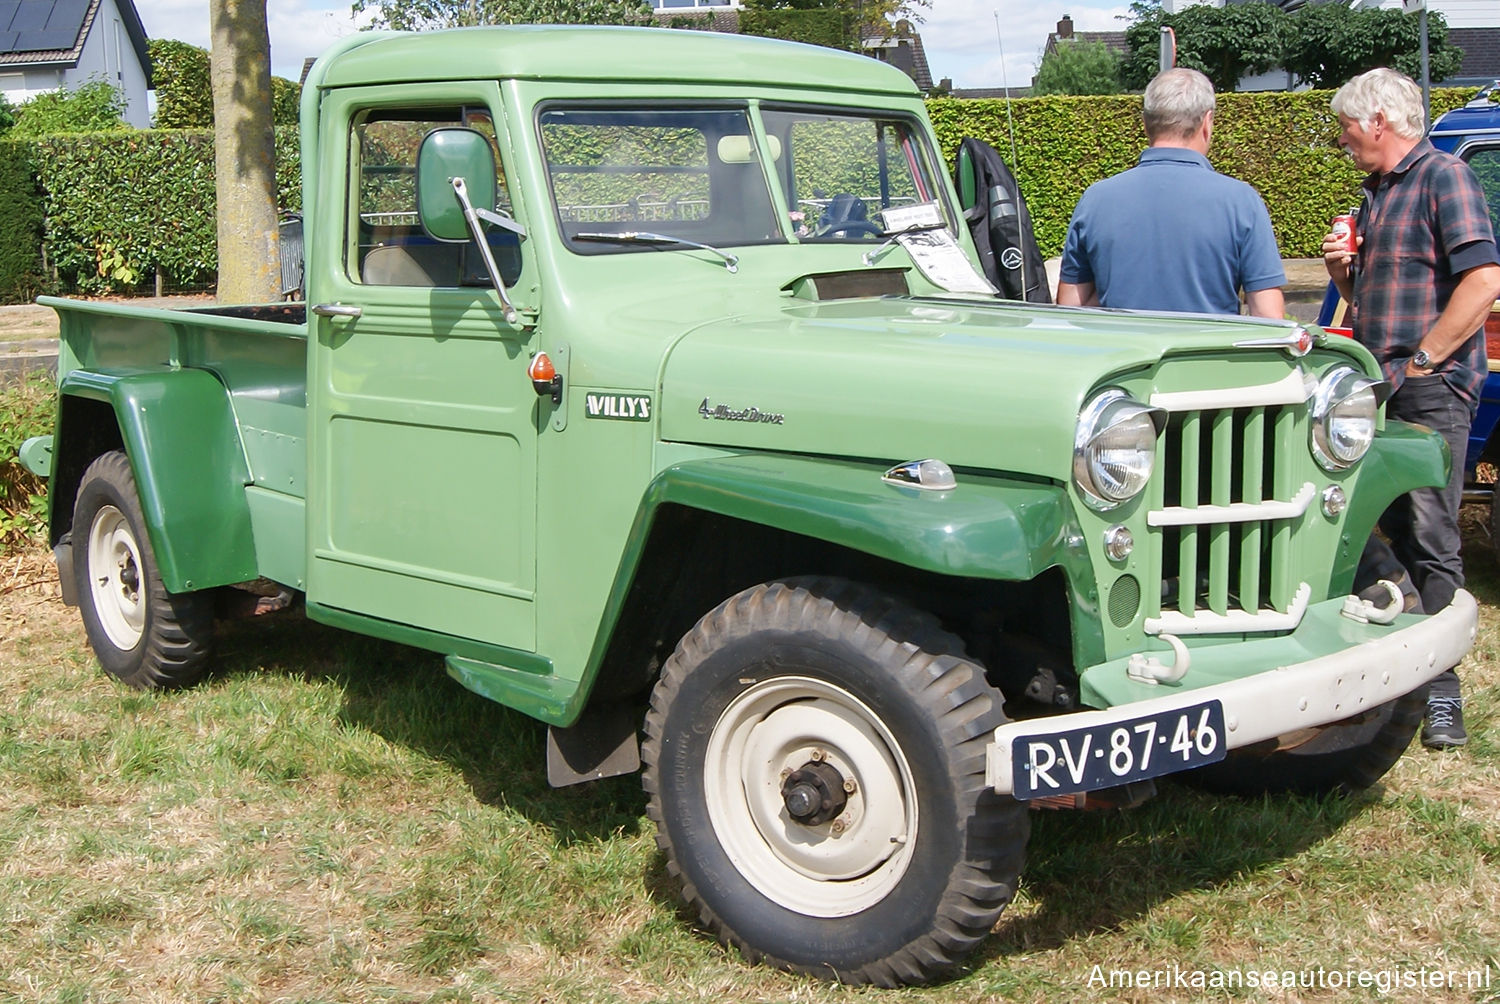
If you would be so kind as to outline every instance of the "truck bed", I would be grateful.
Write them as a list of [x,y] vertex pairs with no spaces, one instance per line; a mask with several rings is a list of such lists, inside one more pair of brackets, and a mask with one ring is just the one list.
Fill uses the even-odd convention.
[[263,575],[300,588],[305,570],[301,555],[306,484],[306,349],[305,303],[234,305],[171,309],[44,297],[37,302],[57,310],[60,321],[58,376],[64,392],[74,371],[119,375],[149,371],[198,369],[212,373],[227,393],[249,476],[245,491]]

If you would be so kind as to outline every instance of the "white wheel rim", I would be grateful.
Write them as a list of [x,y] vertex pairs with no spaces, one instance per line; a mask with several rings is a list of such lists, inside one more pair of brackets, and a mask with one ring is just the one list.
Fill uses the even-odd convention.
[[[909,864],[917,834],[917,805],[911,771],[898,743],[877,715],[847,691],[823,681],[801,677],[782,677],[754,684],[730,703],[714,726],[706,751],[705,792],[708,815],[717,839],[740,874],[765,897],[786,908],[813,917],[846,917],[875,905],[895,888]],[[825,762],[854,784],[843,810],[835,819],[812,826],[796,821],[788,811],[781,791],[785,773],[817,761]]]
[[129,651],[139,643],[144,629],[146,613],[146,600],[144,592],[144,573],[139,546],[122,511],[106,504],[96,512],[89,531],[87,565],[93,603],[100,625],[113,646],[122,651]]

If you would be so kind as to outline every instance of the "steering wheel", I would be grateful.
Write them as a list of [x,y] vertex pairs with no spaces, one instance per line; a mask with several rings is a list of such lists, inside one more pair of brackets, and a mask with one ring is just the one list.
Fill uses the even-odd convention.
[[834,234],[858,235],[868,237],[878,237],[882,232],[881,227],[868,220],[868,210],[863,200],[850,193],[839,193],[832,198],[825,207],[814,231],[814,237],[827,237]]
[[877,238],[884,232],[880,226],[867,220],[840,220],[819,228],[816,236],[824,237],[839,233]]

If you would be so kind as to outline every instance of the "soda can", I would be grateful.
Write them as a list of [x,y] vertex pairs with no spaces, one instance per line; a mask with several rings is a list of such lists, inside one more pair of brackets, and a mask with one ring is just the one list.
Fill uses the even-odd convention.
[[1333,234],[1341,238],[1344,242],[1344,249],[1351,253],[1356,253],[1358,249],[1356,221],[1353,213],[1337,215],[1333,220],[1331,229]]

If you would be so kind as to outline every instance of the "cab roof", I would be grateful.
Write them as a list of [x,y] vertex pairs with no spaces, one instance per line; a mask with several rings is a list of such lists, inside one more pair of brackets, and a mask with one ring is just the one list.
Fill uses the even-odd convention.
[[692,82],[870,92],[915,96],[920,92],[902,71],[869,57],[822,47],[762,38],[692,30],[603,26],[526,25],[465,28],[419,33],[372,33],[368,41],[334,53],[321,81],[323,87],[452,79],[519,79],[589,81]]

